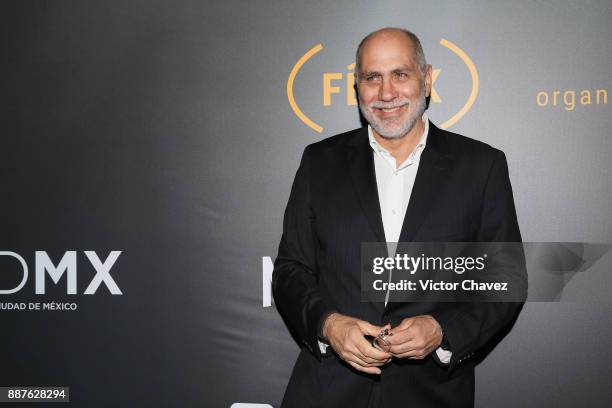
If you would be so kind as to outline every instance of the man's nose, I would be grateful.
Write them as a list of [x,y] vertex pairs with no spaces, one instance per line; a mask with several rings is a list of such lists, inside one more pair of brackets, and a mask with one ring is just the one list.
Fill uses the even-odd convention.
[[379,100],[385,101],[389,101],[394,99],[397,97],[397,93],[393,83],[392,82],[391,78],[383,78],[381,85],[379,89]]

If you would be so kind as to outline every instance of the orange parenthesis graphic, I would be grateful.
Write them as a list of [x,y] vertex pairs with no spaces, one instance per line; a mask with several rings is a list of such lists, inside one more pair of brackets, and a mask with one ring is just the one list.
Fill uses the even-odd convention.
[[447,129],[461,119],[470,109],[477,97],[479,89],[479,79],[477,70],[473,62],[467,54],[455,44],[445,39],[441,39],[440,44],[446,47],[456,54],[466,65],[470,73],[472,81],[472,86],[470,94],[466,102],[458,112],[440,126],[442,129]]
[[323,49],[323,45],[319,43],[307,52],[299,59],[290,72],[287,82],[287,95],[289,103],[293,111],[301,121],[312,129],[319,133],[323,132],[323,128],[317,124],[304,114],[298,106],[293,95],[293,86],[295,78],[303,65],[307,61],[314,55]]

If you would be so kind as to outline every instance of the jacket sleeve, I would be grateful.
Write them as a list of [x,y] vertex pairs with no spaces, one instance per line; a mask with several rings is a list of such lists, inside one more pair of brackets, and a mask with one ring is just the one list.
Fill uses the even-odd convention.
[[310,147],[306,147],[292,187],[290,197],[285,212],[283,226],[283,234],[281,239],[272,277],[272,284],[274,299],[278,310],[294,333],[306,348],[318,358],[322,358],[318,343],[319,330],[323,319],[333,311],[325,301],[320,293],[318,284],[319,272],[317,261],[317,241],[314,225],[316,216],[313,210],[311,192],[311,170]]
[[[431,314],[441,325],[452,354],[448,370],[470,358],[516,317],[522,308],[523,302],[482,302],[449,304]],[[506,160],[503,152],[497,150],[491,166],[484,191],[479,228],[477,233],[476,242],[522,242],[516,214]],[[526,274],[522,247],[517,246],[509,250],[516,252],[496,257],[503,263],[500,268],[512,268],[514,282],[522,287],[521,291],[526,297]]]

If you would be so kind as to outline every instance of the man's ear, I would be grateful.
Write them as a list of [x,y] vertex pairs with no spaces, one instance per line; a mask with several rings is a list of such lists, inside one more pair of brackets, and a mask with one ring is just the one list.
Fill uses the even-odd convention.
[[432,79],[432,66],[428,63],[425,68],[424,76],[425,84],[425,96],[428,97],[431,95]]

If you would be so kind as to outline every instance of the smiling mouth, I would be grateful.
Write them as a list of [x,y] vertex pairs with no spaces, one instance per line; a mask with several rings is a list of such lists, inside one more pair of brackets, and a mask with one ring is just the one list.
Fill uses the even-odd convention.
[[387,114],[392,114],[397,113],[403,110],[407,105],[402,105],[398,106],[389,108],[378,108],[380,107],[373,108],[377,111],[384,116]]

